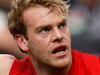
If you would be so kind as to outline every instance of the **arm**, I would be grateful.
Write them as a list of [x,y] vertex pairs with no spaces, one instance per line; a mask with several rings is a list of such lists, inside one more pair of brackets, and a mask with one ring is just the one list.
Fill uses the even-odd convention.
[[0,53],[6,54],[7,53],[13,55],[18,58],[20,58],[24,57],[24,53],[21,52],[18,47],[13,37],[9,31],[7,27],[8,26],[4,26],[0,25]]
[[0,54],[0,75],[8,75],[10,71],[12,64],[15,58],[14,56],[7,54]]

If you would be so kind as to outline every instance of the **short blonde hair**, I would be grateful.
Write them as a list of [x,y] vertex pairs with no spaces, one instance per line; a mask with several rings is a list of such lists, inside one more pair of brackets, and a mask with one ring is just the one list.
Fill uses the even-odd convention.
[[62,15],[62,16],[66,16],[67,12],[68,14],[68,9],[69,5],[65,4],[69,1],[64,2],[66,1],[60,0],[13,0],[12,3],[11,7],[11,11],[9,13],[8,24],[10,31],[13,35],[15,37],[16,34],[20,34],[25,36],[25,38],[27,34],[26,33],[27,28],[25,26],[23,23],[22,19],[21,21],[21,16],[24,10],[32,6],[33,6],[33,7],[38,5],[46,7],[50,9],[51,10],[55,10],[59,11]]

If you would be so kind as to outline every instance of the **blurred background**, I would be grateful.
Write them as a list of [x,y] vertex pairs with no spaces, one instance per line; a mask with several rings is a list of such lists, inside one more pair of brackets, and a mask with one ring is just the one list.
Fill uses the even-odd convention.
[[[69,4],[71,5],[69,9],[70,9],[68,17],[68,24],[70,28],[72,37],[72,47],[79,50],[83,52],[86,52],[91,53],[96,55],[100,55],[100,45],[99,47],[100,43],[100,0],[70,0]],[[24,56],[20,51],[17,46],[13,38],[8,29],[7,24],[8,17],[7,15],[9,11],[10,7],[11,0],[0,0],[0,54],[7,53],[9,53],[17,57],[22,58]]]
[[71,5],[70,8],[69,16],[68,20],[68,24],[71,30],[72,34],[72,47],[82,51],[85,52],[94,53],[92,54],[100,55],[100,0],[71,0],[70,5]]
[[22,58],[24,56],[20,50],[18,48],[15,42],[13,37],[10,33],[8,29],[7,22],[8,24],[8,14],[10,7],[11,0],[0,0],[0,54],[6,54],[4,53],[9,54],[11,54],[19,58]]

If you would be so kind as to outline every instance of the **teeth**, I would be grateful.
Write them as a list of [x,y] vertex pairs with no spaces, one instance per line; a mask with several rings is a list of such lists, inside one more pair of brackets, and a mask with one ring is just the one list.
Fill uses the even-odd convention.
[[63,53],[65,50],[65,48],[61,50],[57,49],[59,50],[54,50],[52,53],[54,54],[60,52],[58,53]]
[[60,51],[59,53],[64,53],[64,51]]

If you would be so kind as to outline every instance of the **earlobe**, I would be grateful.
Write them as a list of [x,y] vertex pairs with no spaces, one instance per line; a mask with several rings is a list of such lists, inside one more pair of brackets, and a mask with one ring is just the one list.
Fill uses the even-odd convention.
[[24,52],[27,53],[28,51],[29,50],[27,41],[23,35],[17,34],[15,37],[15,39],[19,48]]

